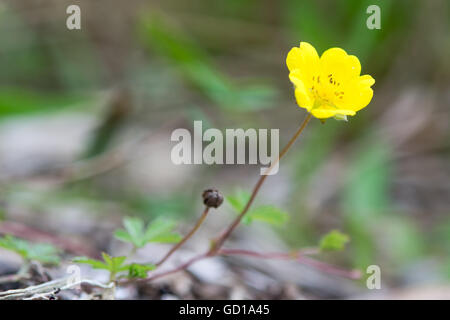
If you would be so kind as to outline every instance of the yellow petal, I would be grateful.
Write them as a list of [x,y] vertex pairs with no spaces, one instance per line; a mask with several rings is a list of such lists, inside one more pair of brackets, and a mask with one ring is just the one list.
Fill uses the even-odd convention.
[[294,84],[295,88],[295,94],[298,105],[309,110],[313,105],[314,104],[314,100],[312,96],[308,90],[306,85],[305,84],[305,80],[307,83],[307,79],[299,69],[296,69],[289,74],[289,77],[292,83]]
[[349,69],[349,76],[353,77],[354,76],[359,76],[361,72],[361,65],[359,60],[356,56],[352,55],[348,55],[347,60],[346,58],[347,65]]
[[317,118],[320,119],[324,119],[328,118],[333,117],[337,114],[336,109],[330,108],[326,106],[322,106],[324,107],[313,108],[311,111],[312,115]]
[[303,108],[307,109],[308,111],[311,110],[311,109],[314,104],[314,99],[311,98],[306,91],[298,88],[296,88],[295,93],[296,100],[298,105]]
[[346,115],[352,116],[356,114],[355,110],[341,109],[328,105],[321,105],[320,107],[316,107],[311,110],[311,112],[316,118],[323,119],[333,117],[338,115],[341,116],[348,116]]
[[290,71],[298,69],[308,78],[312,78],[313,75],[319,71],[319,57],[316,50],[313,46],[306,42],[301,42],[299,47],[295,47],[291,49],[287,56],[286,61],[287,66]]
[[359,81],[361,84],[361,85],[370,87],[371,86],[375,83],[375,80],[369,75],[364,75],[360,77],[359,76]]
[[358,111],[362,109],[367,106],[370,102],[373,96],[373,90],[369,87],[361,87],[355,86],[351,89],[346,90],[343,99],[336,99],[335,102],[336,107],[349,110]]
[[322,74],[327,75],[332,74],[334,78],[341,82],[359,76],[361,71],[361,65],[359,60],[356,56],[347,54],[346,51],[340,48],[330,48],[323,53],[320,59],[320,62],[322,70]]

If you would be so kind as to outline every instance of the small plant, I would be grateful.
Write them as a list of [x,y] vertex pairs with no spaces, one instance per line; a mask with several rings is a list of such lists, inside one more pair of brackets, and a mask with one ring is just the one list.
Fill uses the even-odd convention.
[[159,218],[145,226],[142,219],[133,217],[124,217],[123,222],[125,229],[119,229],[115,231],[115,237],[122,241],[130,243],[136,248],[142,248],[148,243],[176,243],[180,241],[182,237],[179,234],[172,231],[175,227],[175,223],[173,220],[163,219]]
[[95,269],[101,269],[109,271],[110,276],[109,277],[110,282],[116,281],[118,274],[124,272],[128,272],[128,278],[144,278],[147,276],[147,272],[153,270],[156,266],[149,264],[136,264],[138,263],[125,264],[126,258],[125,256],[113,257],[103,252],[102,255],[103,261],[88,258],[84,257],[77,257],[73,259],[74,262],[79,263],[91,265],[90,266]]
[[[146,226],[142,219],[135,217],[125,217],[123,220],[124,229],[118,229],[114,232],[114,236],[119,240],[133,245],[133,249],[130,256],[136,249],[144,247],[147,243],[178,243],[182,238],[179,234],[173,231],[176,223],[172,220],[159,218],[150,223]],[[112,257],[103,252],[102,255],[103,261],[82,257],[78,257],[72,260],[77,263],[87,264],[96,269],[101,269],[109,271],[110,275],[110,282],[116,281],[117,277],[120,273],[127,272],[127,278],[143,278],[147,277],[148,272],[156,268],[155,264],[143,264],[135,263],[125,264],[127,256]]]
[[38,261],[45,264],[58,264],[60,260],[59,254],[60,250],[49,244],[45,243],[32,243],[27,241],[23,239],[16,238],[9,235],[0,238],[0,246],[6,249],[14,252],[20,255],[24,260],[27,265],[31,261]]
[[319,247],[321,251],[339,251],[343,250],[345,246],[350,240],[349,236],[345,234],[344,234],[337,230],[334,230],[322,237],[321,241],[320,242]]

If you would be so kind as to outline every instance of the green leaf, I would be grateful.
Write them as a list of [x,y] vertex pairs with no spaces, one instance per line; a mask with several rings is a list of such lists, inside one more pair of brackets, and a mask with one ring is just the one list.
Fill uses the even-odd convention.
[[92,259],[85,257],[76,257],[71,260],[76,263],[87,264],[94,268],[95,269],[99,269],[110,270],[110,267],[106,264],[103,262],[98,260]]
[[122,241],[130,243],[139,248],[144,246],[146,244],[144,230],[144,222],[140,218],[132,217],[124,217],[123,222],[126,230],[120,229],[116,230],[114,234],[116,238]]
[[348,235],[342,233],[337,230],[333,230],[322,238],[319,246],[321,251],[339,251],[344,249],[345,245],[350,239]]
[[30,260],[36,260],[44,263],[55,264],[59,263],[60,259],[58,255],[60,251],[60,250],[49,244],[41,243],[37,243],[35,244],[31,244],[27,255]]
[[112,271],[115,272],[123,271],[128,269],[127,266],[123,266],[124,261],[125,263],[126,257],[124,256],[120,256],[118,257],[113,257],[112,260]]
[[160,218],[156,219],[145,228],[142,220],[138,218],[124,217],[124,223],[126,230],[121,229],[115,230],[115,237],[122,241],[131,243],[140,248],[150,242],[165,243],[175,243],[181,240],[182,237],[179,234],[171,231],[175,228],[176,223],[172,220]]
[[27,253],[26,249],[28,245],[27,245],[25,241],[20,239],[15,238],[9,235],[7,235],[2,238],[0,238],[0,247],[13,251],[19,254],[24,258],[27,258]]
[[112,265],[112,257],[107,254],[108,253],[102,252],[101,254],[103,259],[107,264],[108,265]]
[[126,259],[126,256],[113,257],[102,251],[102,255],[104,262],[97,260],[84,257],[77,257],[73,259],[74,262],[79,263],[87,264],[91,266],[96,269],[102,269],[107,270],[114,274],[118,272],[128,270],[128,267],[123,265]]
[[182,238],[176,233],[171,232],[175,227],[176,223],[172,220],[160,218],[155,220],[155,221],[148,225],[145,235],[145,242],[155,242],[164,243],[166,242],[170,243],[177,242]]
[[114,232],[114,236],[118,239],[124,242],[133,243],[133,241],[131,237],[128,232],[122,229],[119,229]]
[[239,213],[242,211],[249,200],[251,195],[247,192],[242,190],[238,190],[234,195],[226,196],[226,199],[230,204],[235,211]]
[[254,221],[259,221],[268,223],[274,225],[281,225],[287,222],[289,217],[287,213],[276,207],[271,205],[264,205],[266,206],[261,206],[249,211],[243,219],[243,223],[248,224]]
[[145,245],[144,238],[144,223],[140,218],[130,217],[125,217],[123,221],[125,228],[127,231],[132,241],[137,247],[141,247]]
[[27,260],[34,260],[49,264],[55,264],[59,263],[60,259],[58,255],[60,250],[56,248],[50,244],[44,243],[32,243],[25,240],[7,235],[0,239],[0,247],[13,251],[17,253]]
[[157,267],[156,266],[151,264],[141,264],[133,263],[129,265],[127,265],[128,271],[128,277],[133,278],[146,278],[149,271],[153,270]]
[[102,256],[104,260],[108,266],[109,270],[113,273],[115,273],[123,270],[122,266],[126,259],[126,257],[125,256],[113,257],[110,256],[106,253],[102,252]]
[[[280,225],[284,223],[288,220],[289,216],[287,213],[276,207],[271,205],[264,205],[251,210],[245,215],[243,219],[243,223],[248,224],[254,221],[259,221],[264,222],[275,225]],[[228,196],[226,198],[227,201],[236,212],[239,213],[244,209],[248,202],[251,196],[248,192],[241,190],[237,190],[234,195]]]

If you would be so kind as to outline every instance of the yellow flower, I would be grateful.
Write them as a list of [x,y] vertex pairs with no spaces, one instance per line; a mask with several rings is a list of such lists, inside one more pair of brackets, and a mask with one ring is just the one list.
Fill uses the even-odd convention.
[[357,56],[349,55],[342,49],[338,48],[331,48],[325,51],[320,58],[313,46],[306,42],[301,42],[299,47],[292,48],[288,55],[286,60],[287,66],[290,72],[289,77],[295,88],[295,95],[298,105],[310,112],[317,118],[322,119],[333,117],[337,119],[346,119],[346,115],[353,116],[358,111],[367,106],[371,100],[373,95],[373,91],[371,87],[376,81],[369,75],[360,76],[361,66]]

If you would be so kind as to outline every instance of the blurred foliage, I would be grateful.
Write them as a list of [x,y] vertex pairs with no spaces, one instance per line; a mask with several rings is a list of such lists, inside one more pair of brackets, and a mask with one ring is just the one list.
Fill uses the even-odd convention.
[[344,234],[337,230],[333,230],[321,238],[320,242],[319,247],[321,251],[338,251],[343,250],[346,244],[346,243],[350,241],[350,239],[348,235]]
[[356,264],[361,267],[373,264],[376,260],[374,256],[375,250],[373,228],[376,226],[381,214],[389,207],[388,193],[390,169],[389,168],[389,151],[388,146],[382,143],[368,139],[370,141],[362,144],[356,155],[351,158],[355,159],[349,165],[348,181],[342,198],[343,216],[354,240],[354,248]]
[[149,45],[152,49],[156,50],[174,64],[184,77],[217,105],[229,111],[253,111],[265,108],[270,107],[275,94],[275,90],[272,86],[260,84],[252,84],[238,85],[230,78],[213,66],[207,54],[202,50],[200,46],[164,21],[162,17],[154,13],[143,18],[141,30],[143,41]]
[[84,106],[93,100],[87,97],[63,94],[52,94],[30,91],[17,88],[0,88],[0,117],[22,115],[32,113],[47,113],[51,111],[54,112],[73,107],[79,107]]
[[0,247],[15,252],[21,256],[24,260],[29,261],[33,261],[33,260],[48,264],[55,264],[59,263],[60,259],[58,255],[60,251],[52,245],[45,243],[34,243],[8,235],[0,238]]
[[84,264],[90,265],[93,269],[100,269],[109,271],[110,275],[110,280],[115,280],[117,275],[122,272],[128,272],[128,278],[145,278],[148,271],[155,269],[155,266],[150,264],[136,264],[138,263],[125,264],[126,258],[125,256],[113,257],[106,253],[102,252],[103,261],[88,258],[84,257],[77,257],[73,259],[74,262]]
[[[282,225],[286,223],[289,218],[289,214],[282,210],[272,205],[263,205],[261,206],[253,207],[247,212],[242,221],[244,224],[248,225],[255,221],[264,222],[273,225]],[[240,214],[244,208],[250,198],[250,194],[248,192],[241,190],[237,190],[234,195],[230,195],[226,197],[226,200],[237,214]]]
[[274,225],[281,225],[287,222],[289,218],[289,214],[274,206],[270,205],[263,205],[265,206],[260,206],[250,210],[243,219],[243,224],[249,224],[254,221],[259,221]]
[[[80,91],[91,90],[98,87],[101,79],[101,72],[98,67],[98,61],[91,43],[85,33],[66,33],[62,40],[59,33],[46,33],[46,29],[41,26],[36,28],[31,27],[27,18],[16,13],[15,10],[11,10],[3,3],[0,9],[0,36],[2,43],[0,50],[0,71],[0,85],[11,87],[14,84],[20,84],[20,89],[26,92],[25,88],[38,88],[45,92],[52,92],[55,87],[59,90],[64,92],[65,96],[76,94]],[[37,108],[43,105],[38,103]],[[75,43],[77,45],[69,45]]]
[[[307,39],[321,52],[332,46],[344,47],[359,57],[363,65],[373,69],[372,65],[366,65],[371,56],[377,55],[377,59],[370,59],[377,61],[378,66],[386,66],[389,58],[384,52],[389,52],[393,50],[386,50],[396,36],[404,35],[411,23],[411,9],[417,1],[403,1],[381,0],[375,3],[370,0],[331,1],[287,1],[284,7],[285,20],[292,31],[294,38]],[[382,13],[381,30],[372,30],[360,26],[365,26],[368,15],[365,10],[372,4],[379,6]]]
[[168,218],[180,218],[185,210],[192,208],[194,200],[188,198],[188,195],[176,193],[168,196],[153,197],[148,195],[135,195],[128,200],[129,209],[140,214],[145,218],[153,219],[156,217],[163,215]]
[[175,221],[162,218],[156,219],[145,227],[143,220],[133,217],[125,217],[123,220],[125,230],[119,229],[115,231],[115,237],[122,241],[133,244],[137,248],[142,248],[148,243],[152,242],[157,243],[178,243],[182,238],[178,233],[172,232],[176,225]]

